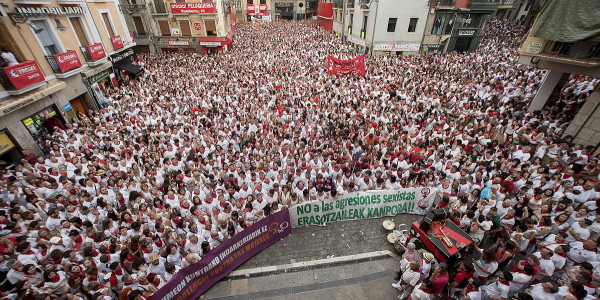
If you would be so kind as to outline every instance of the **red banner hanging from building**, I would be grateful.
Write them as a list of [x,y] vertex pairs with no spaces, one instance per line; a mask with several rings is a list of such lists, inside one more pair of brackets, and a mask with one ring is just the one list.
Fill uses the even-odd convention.
[[97,43],[92,45],[87,46],[88,52],[93,61],[96,61],[106,57],[106,53],[101,43]]
[[111,37],[111,41],[113,46],[113,49],[116,50],[124,47],[122,39],[120,36],[113,36],[115,37]]
[[259,15],[267,15],[268,13],[266,4],[247,4],[247,14],[256,16]]
[[81,67],[82,65],[76,52],[72,50],[64,53],[53,55],[62,73],[63,72],[64,73],[71,70]]
[[345,74],[359,74],[365,76],[366,71],[364,55],[361,55],[353,59],[347,60],[342,60],[334,57],[328,54],[328,59],[327,64],[328,74],[340,75]]
[[173,14],[208,14],[215,13],[215,8],[214,3],[210,2],[201,2],[199,3],[170,3],[171,10]]
[[319,26],[331,33],[332,33],[333,23],[333,3],[327,3],[319,2],[318,5],[318,17],[317,22]]
[[6,67],[3,68],[13,86],[18,90],[34,84],[46,80],[41,70],[36,62],[32,60],[15,65]]

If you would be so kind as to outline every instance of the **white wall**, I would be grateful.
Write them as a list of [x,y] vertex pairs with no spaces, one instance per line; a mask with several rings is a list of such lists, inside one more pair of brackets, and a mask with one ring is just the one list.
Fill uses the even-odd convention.
[[[422,38],[426,24],[429,7],[428,0],[379,0],[379,9],[377,13],[377,22],[374,40],[376,44],[386,42],[404,42],[421,43]],[[395,32],[387,32],[389,18],[398,18],[396,26]],[[411,33],[408,32],[409,23],[411,18],[418,18],[418,20],[415,32]],[[366,40],[371,41],[370,35]],[[374,3],[372,7],[376,6]]]

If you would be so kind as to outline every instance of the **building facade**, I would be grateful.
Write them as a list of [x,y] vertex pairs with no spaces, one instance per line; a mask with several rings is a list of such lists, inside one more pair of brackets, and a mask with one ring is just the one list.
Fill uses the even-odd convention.
[[[360,48],[366,52],[374,54],[413,54],[419,52],[429,9],[429,0],[346,0],[346,6],[342,21],[345,40]],[[335,12],[334,15],[334,27],[335,26]]]
[[150,42],[159,53],[174,52],[193,52],[205,54],[212,54],[228,51],[232,44],[234,31],[237,21],[234,1],[220,0],[197,2],[188,2],[180,0],[175,1],[165,0],[147,0],[146,4],[149,8],[151,23],[149,27],[150,37]]
[[[569,3],[565,5],[558,6],[550,0],[541,4],[542,6],[547,5],[539,14],[520,51],[519,63],[537,67],[548,70],[538,90],[529,107],[529,111],[538,111],[559,96],[567,80],[580,76],[600,77],[600,21],[597,17],[597,4],[585,4]],[[600,83],[587,99],[575,117],[564,132],[564,136],[571,135],[575,144],[576,143],[595,147],[596,154],[600,149]]]
[[477,48],[484,33],[484,28],[487,22],[496,12],[501,1],[499,0],[440,0],[431,2],[430,7],[427,24],[425,28],[422,51],[452,52],[454,51],[459,52],[472,51]]
[[133,63],[135,55],[127,55],[135,43],[119,10],[118,3],[113,0],[96,0],[92,2],[73,0],[11,0],[0,5],[0,44],[3,49],[2,69],[0,76],[0,158],[3,162],[19,161],[19,151],[25,149],[37,154],[43,154],[47,151],[44,146],[45,137],[53,131],[55,127],[63,128],[79,113],[86,113],[101,106],[104,99],[104,90],[136,74],[141,69]]

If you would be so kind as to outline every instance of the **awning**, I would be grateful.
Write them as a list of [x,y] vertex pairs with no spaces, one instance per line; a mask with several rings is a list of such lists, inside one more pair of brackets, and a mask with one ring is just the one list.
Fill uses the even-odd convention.
[[131,73],[135,76],[136,76],[143,71],[142,70],[140,66],[136,64],[130,63],[129,63],[119,67],[119,68]]

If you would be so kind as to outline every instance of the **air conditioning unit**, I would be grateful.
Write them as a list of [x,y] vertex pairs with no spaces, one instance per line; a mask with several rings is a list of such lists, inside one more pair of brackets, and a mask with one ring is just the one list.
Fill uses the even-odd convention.
[[180,35],[180,29],[178,28],[171,28],[170,31],[171,31],[171,35]]

